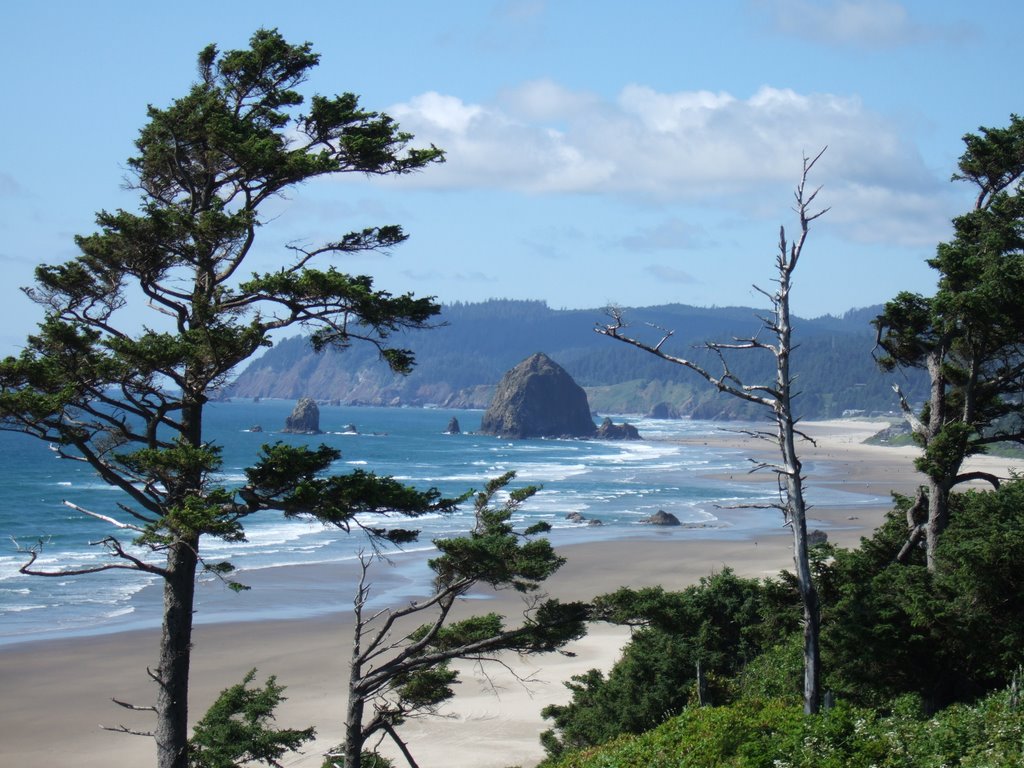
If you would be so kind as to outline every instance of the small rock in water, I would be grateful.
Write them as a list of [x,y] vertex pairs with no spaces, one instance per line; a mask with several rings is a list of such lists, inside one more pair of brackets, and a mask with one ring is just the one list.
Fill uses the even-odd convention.
[[642,440],[636,427],[632,425],[625,423],[617,425],[613,423],[610,417],[606,417],[598,428],[596,435],[599,439],[628,440]]
[[680,522],[678,518],[671,513],[668,513],[662,510],[660,510],[642,522],[653,525],[666,526],[679,526]]
[[457,417],[452,417],[449,422],[446,431],[447,434],[461,434],[461,429]]

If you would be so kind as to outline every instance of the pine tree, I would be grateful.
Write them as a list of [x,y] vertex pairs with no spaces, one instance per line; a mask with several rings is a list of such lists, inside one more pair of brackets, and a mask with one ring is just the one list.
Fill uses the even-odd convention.
[[953,179],[971,182],[977,191],[973,209],[953,220],[954,238],[940,245],[928,264],[938,272],[937,291],[931,298],[904,291],[888,303],[874,322],[882,352],[878,360],[883,369],[923,369],[931,380],[928,398],[918,413],[896,386],[904,412],[923,451],[915,466],[927,476],[927,485],[908,514],[909,535],[902,559],[923,539],[929,570],[935,570],[938,542],[950,519],[949,497],[956,485],[979,478],[997,487],[1000,479],[990,474],[962,472],[964,460],[999,441],[1024,442],[1024,252],[1024,120],[1014,115],[1008,128],[984,128],[963,138],[966,146]]
[[[102,565],[76,573],[122,568],[160,577],[165,587],[159,661],[150,673],[157,684],[156,700],[153,709],[159,768],[185,768],[188,761],[188,693],[195,578],[202,568],[230,579],[231,565],[204,560],[202,538],[243,541],[245,516],[263,508],[313,516],[348,529],[360,510],[392,510],[411,515],[449,504],[434,491],[419,492],[365,472],[338,477],[324,475],[338,455],[334,450],[267,445],[242,488],[226,488],[217,477],[221,451],[205,437],[203,409],[232,372],[270,342],[271,332],[292,327],[311,329],[315,347],[345,346],[360,338],[374,345],[395,371],[408,371],[415,361],[409,351],[388,344],[393,331],[428,327],[439,307],[433,300],[375,290],[372,279],[318,266],[342,254],[391,248],[407,238],[399,225],[368,227],[314,247],[289,247],[276,271],[243,274],[266,216],[261,213],[270,199],[312,179],[351,173],[384,176],[408,174],[444,159],[438,148],[416,149],[389,116],[361,109],[356,95],[313,96],[305,110],[298,88],[319,61],[310,44],[291,45],[275,30],[259,30],[246,49],[221,52],[212,44],[198,55],[199,82],[167,108],[150,107],[129,162],[130,184],[140,195],[138,211],[100,211],[95,233],[75,238],[80,254],[64,264],[39,266],[28,295],[44,309],[44,319],[20,355],[0,363],[0,417],[3,426],[49,442],[61,458],[89,465],[103,481],[121,492],[120,518],[94,510],[81,510],[114,524],[117,532],[102,541],[112,558]],[[153,324],[140,327],[123,310],[143,300],[153,312]],[[32,549],[24,574],[66,575],[33,567],[39,548]],[[141,557],[122,536],[152,553]]]

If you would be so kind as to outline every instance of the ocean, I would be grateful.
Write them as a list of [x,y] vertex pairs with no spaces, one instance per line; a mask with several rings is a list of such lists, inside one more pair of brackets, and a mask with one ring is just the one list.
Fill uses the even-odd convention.
[[[217,402],[208,406],[205,423],[209,439],[223,447],[223,482],[239,485],[262,444],[279,440],[331,445],[343,452],[335,471],[358,468],[393,477],[421,489],[436,487],[450,497],[481,487],[486,480],[513,469],[518,474],[514,483],[543,486],[520,510],[523,526],[543,519],[553,527],[550,537],[554,545],[639,536],[740,537],[778,529],[782,522],[777,511],[723,508],[769,500],[770,485],[748,479],[749,458],[739,451],[677,441],[720,431],[721,425],[702,421],[624,418],[639,429],[643,441],[511,440],[476,434],[483,412],[462,410],[320,406],[321,436],[279,434],[294,402],[266,400],[261,402]],[[27,548],[42,546],[37,569],[84,568],[108,561],[100,541],[116,532],[111,525],[66,507],[65,500],[91,511],[128,521],[118,502],[124,500],[84,465],[61,459],[42,442],[22,435],[0,432],[0,644],[159,626],[160,593],[155,578],[120,570],[73,577],[24,576],[18,572]],[[197,622],[309,616],[350,607],[354,584],[308,582],[299,590],[293,577],[288,590],[269,576],[280,568],[355,562],[366,538],[307,520],[284,520],[278,513],[264,512],[246,518],[247,542],[230,544],[213,539],[203,540],[203,553],[210,563],[229,559],[238,569],[237,578],[255,588],[239,597],[215,579],[206,579],[198,591]],[[419,517],[420,541],[393,555],[401,576],[382,580],[375,599],[394,600],[414,591],[426,573],[425,563],[433,539],[468,532],[472,522],[471,503],[452,515]],[[810,500],[818,506],[872,504],[883,500],[843,492],[810,490]],[[685,527],[662,529],[641,522],[659,509],[676,515]],[[574,511],[603,523],[598,527],[566,519]],[[458,418],[462,434],[445,434],[452,417]],[[408,521],[375,519],[373,525],[409,526]]]

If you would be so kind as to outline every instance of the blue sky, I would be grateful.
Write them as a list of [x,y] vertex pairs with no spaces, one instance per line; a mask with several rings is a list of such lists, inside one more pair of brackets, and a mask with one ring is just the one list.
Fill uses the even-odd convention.
[[15,3],[3,12],[7,107],[0,128],[0,352],[14,352],[42,315],[21,293],[37,263],[56,263],[76,255],[72,235],[91,232],[96,210],[135,207],[136,196],[121,187],[147,103],[162,107],[186,92],[195,76],[195,54],[210,41],[225,49],[242,47],[255,28],[276,26],[291,42],[311,41],[322,57],[306,93],[357,92],[365,107],[390,113],[423,144],[432,142],[448,151],[448,162],[410,178],[376,180],[354,177],[309,184],[275,205],[253,260],[253,269],[271,269],[288,242],[316,243],[365,226],[401,223],[412,237],[390,254],[352,258],[338,268],[375,277],[378,288],[434,296],[443,302],[512,298],[544,299],[553,307],[639,306],[675,302],[704,306],[763,305],[752,285],[771,288],[779,225],[792,226],[792,193],[804,155],[829,147],[810,181],[824,186],[818,199],[832,210],[814,225],[791,299],[798,315],[815,316],[883,302],[901,290],[931,293],[935,276],[924,262],[949,232],[949,219],[970,206],[970,189],[949,182],[966,131],[1007,124],[1010,113],[1022,111],[1019,32],[1024,24],[1024,5],[1017,0],[971,3],[949,0],[723,0],[717,2],[570,0],[396,0],[383,4],[337,0],[143,3],[138,1]]

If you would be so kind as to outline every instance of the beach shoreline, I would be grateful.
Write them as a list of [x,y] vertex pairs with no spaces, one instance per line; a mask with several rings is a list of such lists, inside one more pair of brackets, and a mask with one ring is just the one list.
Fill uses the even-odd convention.
[[[82,768],[154,764],[152,740],[102,731],[100,724],[143,731],[150,726],[146,714],[117,707],[110,698],[145,706],[155,695],[145,669],[155,663],[158,630],[141,630],[0,645],[0,675],[6,691],[0,706],[0,753],[8,764],[25,766],[74,764]],[[287,568],[273,574],[273,599],[281,602],[280,617],[251,622],[230,621],[230,604],[207,603],[195,631],[191,713],[200,717],[220,690],[237,682],[255,666],[259,683],[272,674],[287,688],[277,721],[279,727],[317,727],[318,741],[284,763],[290,766],[321,766],[320,753],[340,740],[352,622],[350,611],[354,562]],[[564,681],[591,668],[609,669],[628,637],[628,630],[597,624],[586,637],[566,649],[576,655],[507,659],[508,669],[480,670],[463,665],[463,681],[443,716],[410,722],[400,730],[421,766],[445,765],[451,768],[497,768],[534,765],[544,755],[537,738],[547,725],[539,715],[544,705],[569,701]],[[749,536],[719,536],[714,529],[668,529],[656,536],[614,538],[559,546],[567,565],[546,584],[547,593],[562,600],[586,600],[622,586],[679,589],[727,566],[743,576],[771,576],[792,564],[791,538],[780,517],[778,527]],[[838,546],[853,547],[883,520],[891,492],[911,494],[924,479],[912,468],[917,449],[863,445],[862,441],[885,425],[861,419],[803,423],[802,427],[817,443],[799,446],[809,485],[850,492],[866,502],[810,509],[809,528],[821,527]],[[288,589],[322,589],[337,608],[314,616],[288,615]],[[725,431],[699,440],[748,453],[754,461],[773,458],[772,445],[743,434]],[[513,618],[523,611],[517,595],[502,593],[464,602],[463,611],[499,611]],[[974,457],[970,464],[1007,478],[1023,462],[995,457]],[[380,567],[372,574],[375,579],[401,578],[413,583],[416,576]],[[262,583],[241,599],[270,600]],[[756,473],[745,477],[773,483],[771,473]],[[206,621],[213,614],[226,620]]]

